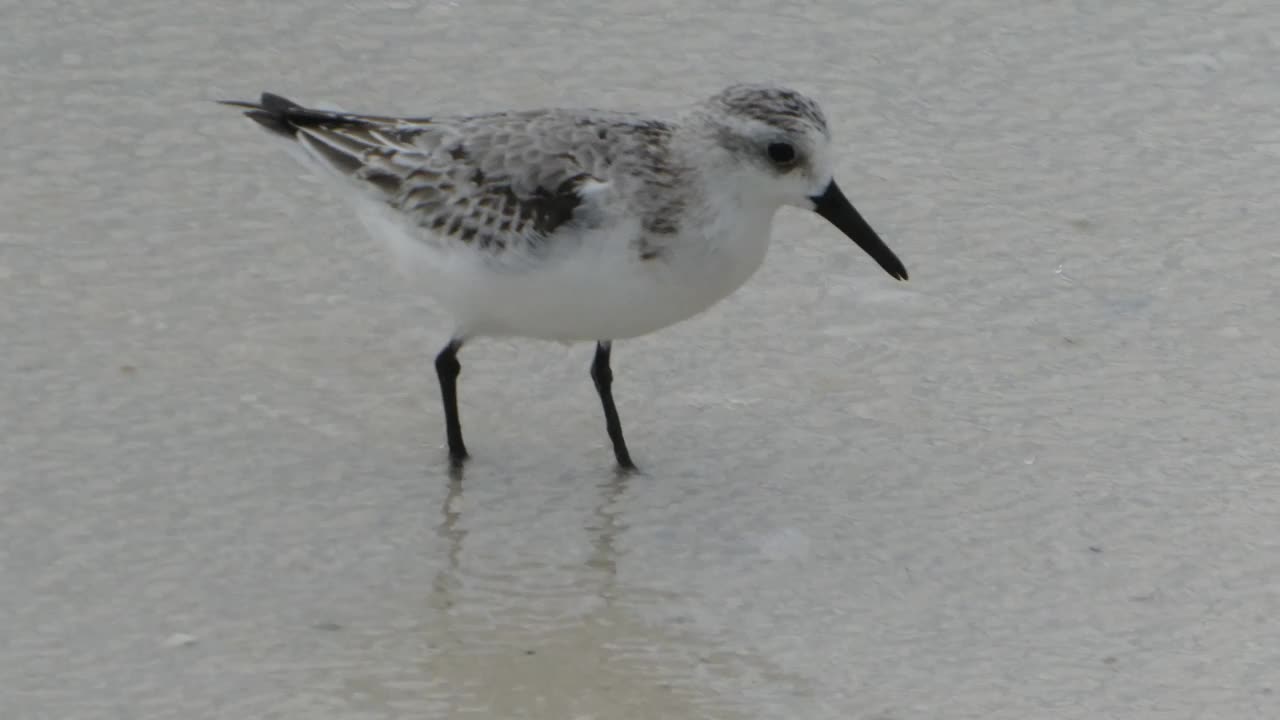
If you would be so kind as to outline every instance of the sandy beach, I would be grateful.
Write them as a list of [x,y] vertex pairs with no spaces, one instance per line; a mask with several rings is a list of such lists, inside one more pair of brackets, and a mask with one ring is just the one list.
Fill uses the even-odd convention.
[[[1151,3],[726,2],[318,0],[310,3],[2,2],[0,104],[6,151],[0,178],[0,718],[22,720],[498,718],[540,720],[722,719],[845,720],[1243,720],[1280,715],[1280,112],[1280,6],[1258,0]],[[820,217],[784,209],[765,266],[742,290],[703,316],[613,349],[614,391],[640,475],[617,476],[588,370],[592,346],[484,339],[465,348],[460,403],[473,460],[461,481],[449,475],[433,356],[449,334],[448,321],[341,202],[238,114],[211,101],[275,91],[304,103],[417,115],[565,105],[672,112],[735,81],[785,82],[818,98],[832,123],[840,185],[912,272],[898,284]]]

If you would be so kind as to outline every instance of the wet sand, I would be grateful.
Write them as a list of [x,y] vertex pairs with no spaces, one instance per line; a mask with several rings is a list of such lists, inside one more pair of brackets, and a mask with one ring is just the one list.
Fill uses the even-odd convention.
[[[1275,63],[1280,11],[1267,2],[1182,2],[1131,8],[1092,3],[711,3],[395,2],[219,3],[217,8],[130,0],[9,6],[0,51],[7,160],[0,168],[0,578],[0,717],[26,720],[244,718],[788,718],[881,720],[1075,718],[1264,718],[1280,712],[1280,449],[1280,264]],[[273,90],[309,103],[417,114],[565,104],[669,109],[740,79],[789,82],[819,97],[833,122],[841,186],[911,269],[911,283],[897,284],[820,218],[783,211],[766,266],[742,291],[701,318],[614,349],[615,392],[641,476],[617,477],[588,373],[591,347],[480,340],[463,352],[462,414],[474,460],[460,484],[447,474],[433,357],[449,326],[329,191],[311,181],[253,125],[210,100]]]

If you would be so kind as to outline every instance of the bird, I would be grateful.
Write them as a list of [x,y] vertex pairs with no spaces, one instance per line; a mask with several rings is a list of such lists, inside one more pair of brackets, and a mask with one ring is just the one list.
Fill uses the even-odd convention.
[[345,197],[368,234],[384,242],[421,289],[453,320],[448,341],[435,357],[450,465],[461,467],[468,457],[456,400],[461,348],[476,337],[500,337],[596,344],[590,369],[618,469],[635,470],[612,394],[611,352],[614,342],[646,335],[698,315],[739,289],[763,265],[775,215],[785,205],[817,213],[861,248],[893,278],[906,282],[909,272],[848,199],[834,178],[832,138],[822,106],[801,91],[778,85],[739,82],[664,116],[632,110],[555,107],[416,117],[351,113],[307,107],[264,91],[258,101],[218,100],[242,111]]

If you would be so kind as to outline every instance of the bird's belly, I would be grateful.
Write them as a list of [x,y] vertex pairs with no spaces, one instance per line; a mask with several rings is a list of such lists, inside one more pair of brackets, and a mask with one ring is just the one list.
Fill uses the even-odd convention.
[[573,263],[515,274],[498,273],[473,276],[466,290],[436,296],[465,329],[475,334],[521,336],[569,342],[631,338],[653,332],[697,315],[731,292],[708,292],[713,283],[700,288],[684,285],[661,268],[647,268],[644,261],[635,260],[625,264],[575,268]]
[[768,241],[768,220],[752,229],[756,232],[737,234],[732,244],[692,243],[650,260],[641,259],[629,243],[630,232],[598,237],[563,254],[520,264],[489,263],[472,248],[424,244],[415,238],[382,224],[382,237],[389,237],[413,283],[435,299],[454,319],[459,335],[518,336],[566,342],[623,339],[647,334],[698,315],[740,287],[761,264]]

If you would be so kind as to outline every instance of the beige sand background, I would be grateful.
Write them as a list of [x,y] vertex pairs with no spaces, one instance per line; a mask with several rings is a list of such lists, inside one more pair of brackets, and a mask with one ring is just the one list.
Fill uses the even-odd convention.
[[[319,0],[315,2],[1,1],[0,23],[0,508],[0,717],[10,720],[201,718],[549,718],[1079,719],[1268,718],[1280,716],[1280,244],[1279,7],[1266,0],[1150,2],[736,2]],[[251,97],[263,89],[358,110],[424,114],[560,104],[671,109],[738,79],[790,82],[824,101],[838,137],[840,183],[911,268],[912,283],[898,285],[819,218],[783,211],[767,266],[738,294],[705,317],[615,349],[616,394],[643,477],[615,478],[588,372],[590,346],[481,341],[465,350],[461,406],[475,461],[460,486],[443,473],[443,430],[431,360],[448,328],[336,199],[215,97]]]

